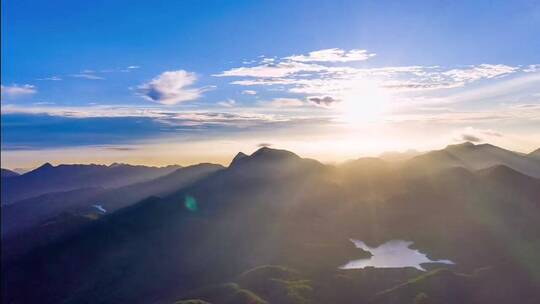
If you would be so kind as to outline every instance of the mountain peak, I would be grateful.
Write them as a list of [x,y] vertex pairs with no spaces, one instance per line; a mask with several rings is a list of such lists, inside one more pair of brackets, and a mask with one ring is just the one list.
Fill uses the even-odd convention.
[[475,147],[475,144],[469,141],[464,142],[459,144],[448,145],[445,149],[460,148],[470,148]]
[[294,153],[286,150],[276,149],[271,148],[267,147],[262,147],[250,155],[246,155],[245,153],[240,152],[235,156],[230,165],[232,167],[233,167],[241,163],[255,161],[276,161],[292,159],[300,159],[300,157]]
[[287,150],[268,148],[270,147],[261,147],[261,148],[254,152],[250,157],[254,158],[273,159],[298,158],[300,157],[294,153]]
[[54,167],[51,163],[47,162],[45,163],[36,169],[37,170],[45,169],[54,168]]
[[238,152],[231,162],[229,166],[233,166],[238,164],[242,159],[244,159],[249,156],[242,152]]

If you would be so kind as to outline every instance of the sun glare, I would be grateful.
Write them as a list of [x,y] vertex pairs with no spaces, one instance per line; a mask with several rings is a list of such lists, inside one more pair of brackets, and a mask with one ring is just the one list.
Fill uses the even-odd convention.
[[367,123],[379,122],[382,118],[383,115],[387,110],[390,98],[389,93],[373,81],[362,80],[355,82],[351,89],[344,94],[342,103],[339,105],[339,109],[341,116],[341,120],[346,123],[355,126],[360,126]]

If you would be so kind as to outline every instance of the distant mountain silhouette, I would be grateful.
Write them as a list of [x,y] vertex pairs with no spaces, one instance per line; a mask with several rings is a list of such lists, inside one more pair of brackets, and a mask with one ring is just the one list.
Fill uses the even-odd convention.
[[101,165],[64,165],[54,166],[49,163],[48,162],[36,169],[14,178],[6,179],[2,179],[1,200],[2,204],[10,203],[19,200],[36,196],[47,193],[54,192],[74,190],[79,188],[96,187],[103,187],[107,188],[118,187],[155,178],[170,173],[179,168],[178,166],[156,167],[139,166],[120,164],[114,164],[109,166]]
[[1,173],[0,177],[3,178],[18,176],[20,175],[20,174],[14,171],[12,171],[8,169],[1,168],[0,175]]
[[238,164],[241,160],[249,156],[242,152],[239,152],[233,159],[230,164],[229,166],[234,166]]
[[466,143],[448,146],[442,150],[434,151],[415,157],[407,162],[407,166],[414,170],[437,170],[442,168],[461,167],[473,170],[478,170],[488,168],[497,165],[504,165],[525,174],[533,177],[540,178],[540,160],[530,156],[503,149],[499,147],[488,144],[482,144],[476,145],[467,141]]

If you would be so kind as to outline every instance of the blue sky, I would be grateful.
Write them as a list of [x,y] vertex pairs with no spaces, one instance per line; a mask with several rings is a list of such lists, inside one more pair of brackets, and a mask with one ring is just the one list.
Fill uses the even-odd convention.
[[204,160],[226,162],[238,149],[254,150],[261,141],[327,161],[338,161],[388,150],[430,149],[467,138],[477,142],[490,142],[525,152],[540,145],[540,4],[536,1],[138,1],[2,1],[2,166],[34,166],[41,162],[105,162],[124,161],[163,164],[173,162],[190,163]]

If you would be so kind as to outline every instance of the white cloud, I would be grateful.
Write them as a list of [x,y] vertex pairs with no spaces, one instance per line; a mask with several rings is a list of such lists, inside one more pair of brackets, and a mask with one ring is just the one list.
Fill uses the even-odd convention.
[[292,61],[303,62],[343,62],[362,61],[366,60],[376,55],[373,53],[368,53],[367,50],[355,49],[348,51],[336,48],[329,49],[325,49],[316,51],[309,52],[308,55],[295,55],[284,58]]
[[218,102],[218,105],[225,107],[231,107],[235,106],[236,102],[234,99],[227,99],[226,101]]
[[301,100],[294,98],[276,98],[269,102],[268,101],[268,105],[272,107],[294,107],[303,106],[304,102]]
[[61,81],[62,79],[61,77],[57,76],[52,76],[50,77],[40,78],[36,80],[47,81]]
[[355,50],[348,52],[338,49],[330,49],[312,52],[307,55],[290,56],[275,60],[271,63],[265,63],[263,58],[258,64],[234,68],[213,76],[240,78],[230,83],[243,86],[262,86],[271,87],[271,90],[299,94],[305,97],[314,96],[330,97],[334,99],[340,99],[344,96],[358,93],[357,87],[365,87],[367,83],[378,90],[383,89],[393,95],[400,94],[418,94],[425,92],[432,94],[437,94],[446,90],[461,88],[473,82],[484,79],[500,78],[518,72],[521,68],[499,64],[484,64],[469,66],[462,68],[446,68],[438,66],[394,66],[370,68],[358,68],[351,66],[344,66],[326,65],[330,62],[348,62],[371,56],[367,51]]
[[182,70],[178,70],[176,71],[167,71],[161,74],[147,83],[138,86],[137,91],[146,99],[150,101],[166,105],[175,105],[186,101],[195,100],[201,97],[205,89],[201,88],[190,88],[197,80],[196,74]]
[[69,75],[70,77],[87,79],[92,80],[103,80],[106,78],[92,74],[89,74],[92,72],[84,71],[82,72],[84,73],[75,74],[71,74]]
[[267,63],[251,67],[243,67],[235,68],[225,71],[220,74],[215,74],[212,76],[223,77],[229,76],[240,77],[272,78],[284,77],[301,72],[314,72],[326,70],[326,67],[314,64],[308,64],[297,62],[281,62],[276,64],[271,64]]
[[242,94],[247,95],[255,95],[258,93],[254,90],[244,90],[243,89]]
[[[140,66],[136,65],[130,65],[125,68],[117,70],[120,72],[125,72],[123,73],[131,72],[140,68]],[[114,70],[109,70],[112,72],[116,71],[113,69]]]
[[[540,75],[536,73],[517,75],[511,78],[506,76],[523,71],[516,67],[495,64],[491,65],[483,64],[464,68],[448,68],[437,66],[414,66],[363,68],[357,68],[346,66],[331,66],[317,65],[311,66],[311,71],[287,71],[283,77],[256,77],[252,74],[241,78],[230,83],[245,86],[264,86],[275,92],[298,94],[308,101],[303,103],[304,106],[313,105],[329,109],[340,104],[333,101],[353,100],[360,103],[365,103],[368,108],[372,106],[372,100],[376,100],[392,111],[404,109],[420,115],[417,117],[412,116],[402,117],[391,115],[389,111],[385,114],[391,119],[419,120],[436,121],[440,119],[462,123],[476,119],[480,120],[515,119],[501,112],[491,113],[453,113],[446,116],[421,113],[419,107],[428,105],[453,104],[496,97],[500,99],[517,90],[523,90],[520,96],[530,96],[531,88]],[[530,119],[533,114],[529,113],[512,113],[524,119]],[[482,80],[491,80],[478,86],[469,86],[469,84]],[[278,62],[272,67],[276,69],[282,67]],[[251,70],[258,67],[246,67]],[[274,76],[281,74],[274,71]],[[525,102],[532,102],[529,97]],[[279,101],[274,106],[280,106]],[[287,106],[286,102],[281,106]]]
[[442,73],[442,74],[450,77],[457,82],[469,82],[478,80],[483,78],[488,79],[512,73],[518,70],[518,68],[501,64],[481,64],[479,65],[469,67],[471,68],[461,69],[453,69]]
[[540,64],[533,64],[529,65],[523,69],[524,72],[528,72],[527,73],[540,71]]
[[38,92],[37,91],[36,86],[27,84],[20,86],[16,84],[12,84],[14,85],[7,86],[1,85],[1,92],[3,96],[16,97],[32,95]]

